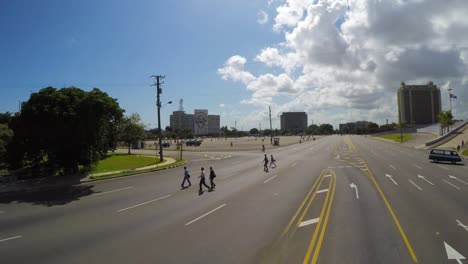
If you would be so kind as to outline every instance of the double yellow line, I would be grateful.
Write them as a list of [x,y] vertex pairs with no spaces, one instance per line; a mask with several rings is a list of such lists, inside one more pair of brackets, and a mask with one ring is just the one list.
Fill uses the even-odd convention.
[[[309,210],[315,198],[320,187],[323,183],[326,175],[330,177],[327,194],[321,210],[320,216],[307,251],[304,263],[307,263],[312,255],[312,263],[316,263],[324,237],[330,213],[336,186],[336,174],[331,169],[324,169],[315,182],[288,224],[279,237],[273,246],[273,249],[277,248],[281,242],[288,244],[287,243],[293,238],[295,233]],[[281,258],[284,252],[285,247],[282,248],[279,253]]]
[[305,256],[302,264],[310,263],[314,263],[313,264],[317,263],[318,258],[323,241],[327,226],[333,202],[336,186],[336,176],[335,171],[329,170],[330,176],[331,177],[326,198],[321,210],[318,222],[313,234],[312,238]]

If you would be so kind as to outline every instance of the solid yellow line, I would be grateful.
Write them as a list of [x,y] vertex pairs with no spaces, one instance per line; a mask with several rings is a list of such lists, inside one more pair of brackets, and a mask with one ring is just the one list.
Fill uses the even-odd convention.
[[333,170],[333,183],[332,192],[330,200],[330,202],[328,203],[326,215],[324,220],[324,224],[316,247],[312,260],[312,264],[316,264],[317,262],[318,256],[320,252],[325,232],[327,227],[328,221],[330,215],[331,209],[333,202],[336,186],[336,175]]
[[309,197],[313,192],[314,189],[317,185],[320,179],[321,179],[325,172],[325,170],[322,171],[322,172],[315,182],[311,189],[306,196],[302,203],[293,217],[290,221],[287,226],[284,230],[280,236],[277,240],[278,243],[279,241],[287,233],[297,217],[304,206]]
[[303,211],[296,224],[297,227],[302,221],[305,215],[309,209],[314,199],[317,194],[317,191],[318,189],[321,185],[324,179],[324,177],[321,177],[320,182],[317,187],[318,187],[317,190],[314,191],[312,196],[309,201],[309,202],[306,207]]
[[[325,212],[326,206],[327,203],[330,195],[330,192],[327,192],[327,195],[324,204],[323,204],[319,218],[319,220],[315,229],[310,243],[308,249],[304,258],[303,263],[304,264],[308,263],[314,246],[316,239],[322,223],[323,221],[323,216]],[[331,185],[332,185],[332,181],[331,179],[329,185],[328,189],[330,189]]]
[[375,179],[366,162],[364,160],[364,163],[368,169],[368,175],[369,177],[376,187],[392,217],[398,229],[411,256],[414,263],[418,263],[417,257],[403,229],[398,220],[396,215],[393,210],[380,187]]

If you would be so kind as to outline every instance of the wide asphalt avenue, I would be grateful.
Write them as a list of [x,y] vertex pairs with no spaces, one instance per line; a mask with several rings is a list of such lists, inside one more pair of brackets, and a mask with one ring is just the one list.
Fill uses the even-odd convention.
[[[183,167],[139,175],[72,186],[45,193],[34,193],[0,199],[0,263],[237,263],[372,263],[467,263],[468,251],[468,166],[431,163],[426,150],[418,150],[363,136],[343,136],[335,135],[267,151],[275,156],[277,167],[267,172],[263,171],[263,153],[259,151],[243,151],[216,153],[192,153],[188,155],[192,186],[181,191]],[[216,190],[198,195],[199,167],[211,167],[216,171]]]

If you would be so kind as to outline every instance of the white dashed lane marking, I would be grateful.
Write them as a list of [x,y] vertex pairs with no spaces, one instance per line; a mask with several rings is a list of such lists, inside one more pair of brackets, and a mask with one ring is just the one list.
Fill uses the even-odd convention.
[[225,204],[222,205],[210,211],[195,219],[185,224],[185,226],[187,226],[197,221],[218,210],[227,205]]
[[15,239],[20,238],[23,236],[21,235],[12,237],[9,238],[1,239],[0,242],[3,242]]

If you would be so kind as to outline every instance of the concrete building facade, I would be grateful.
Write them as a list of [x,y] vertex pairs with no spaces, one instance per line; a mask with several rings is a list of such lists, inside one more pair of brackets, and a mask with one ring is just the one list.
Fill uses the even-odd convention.
[[208,115],[208,134],[214,135],[220,133],[220,115]]
[[426,85],[406,85],[403,81],[397,93],[398,99],[398,103],[399,119],[401,123],[418,125],[423,124],[433,124],[438,122],[438,115],[441,110],[441,97],[439,88],[431,82]]
[[173,130],[180,129],[178,130],[186,129],[190,129],[193,131],[194,118],[194,114],[186,114],[185,111],[174,111],[172,115],[170,115],[170,126]]
[[297,132],[299,131],[304,132],[307,128],[308,121],[308,117],[306,113],[304,112],[283,112],[281,116],[280,115],[281,126],[281,130],[287,132]]
[[208,115],[208,110],[195,109],[193,114],[188,114],[183,111],[174,111],[170,117],[170,127],[174,130],[190,129],[194,134],[196,136],[202,136],[210,134],[217,135],[220,131],[220,115]]

